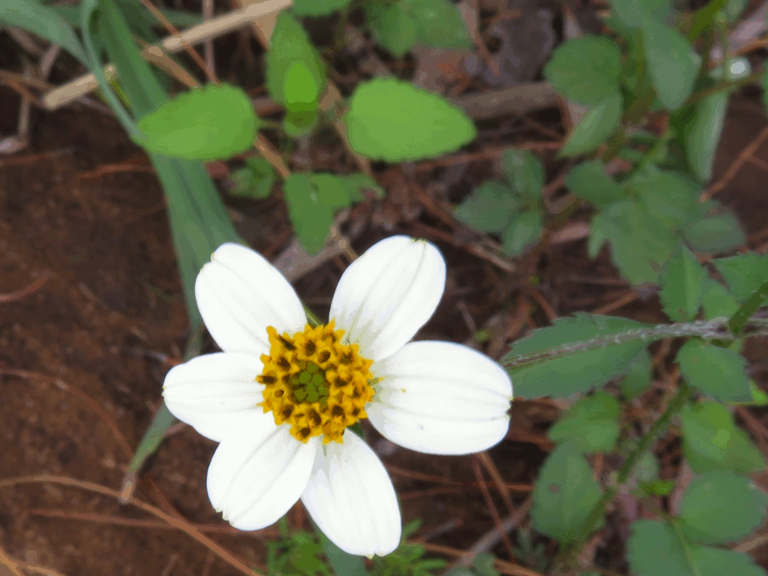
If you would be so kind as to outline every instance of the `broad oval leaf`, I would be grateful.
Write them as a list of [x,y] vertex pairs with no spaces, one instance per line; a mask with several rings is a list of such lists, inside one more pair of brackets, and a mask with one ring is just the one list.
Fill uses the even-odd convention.
[[417,23],[402,1],[386,6],[370,2],[365,5],[366,15],[374,37],[378,42],[396,57],[401,58],[412,48],[417,38]]
[[212,85],[186,92],[165,103],[139,120],[138,126],[146,138],[138,142],[151,152],[189,160],[214,160],[225,159],[252,147],[259,123],[248,95],[238,87],[223,84]]
[[286,78],[290,70],[297,62],[301,62],[313,78],[318,94],[322,93],[327,81],[325,67],[301,24],[286,11],[281,11],[278,17],[269,44],[269,49],[266,56],[266,84],[269,94],[275,101],[285,104],[287,99],[285,94]]
[[357,152],[371,158],[395,162],[432,157],[453,151],[474,139],[476,130],[473,122],[464,112],[441,97],[397,79],[385,78],[361,83],[352,95],[349,110],[345,117],[351,147]]
[[708,97],[695,105],[689,118],[684,121],[682,131],[682,139],[688,164],[698,179],[704,182],[708,181],[712,175],[713,159],[719,143],[729,99],[729,93],[721,92]]
[[605,172],[605,168],[602,162],[598,160],[580,162],[569,173],[566,179],[566,186],[577,196],[602,208],[625,197],[622,187],[609,175]]
[[486,181],[476,188],[455,210],[454,215],[460,221],[482,232],[500,232],[506,227],[514,214],[520,206],[511,189],[502,183],[491,181]]
[[621,53],[619,47],[608,38],[588,35],[566,41],[555,50],[544,70],[544,75],[557,91],[561,92],[569,99],[584,104],[597,104],[617,93],[621,67]]
[[737,300],[745,301],[768,280],[768,254],[757,254],[752,252],[727,258],[717,259],[712,262],[717,270],[725,279]]
[[744,432],[736,426],[728,409],[721,404],[712,402],[705,402],[697,405],[685,407],[681,413],[683,448],[686,459],[694,472],[703,473],[713,470],[730,470],[744,474],[764,470],[765,462],[761,453]]
[[284,193],[292,223],[297,237],[304,248],[310,253],[316,253],[324,246],[329,234],[335,211],[349,204],[349,188],[343,180],[331,174],[291,174],[284,183]]
[[742,402],[751,400],[752,396],[748,377],[746,373],[746,361],[744,357],[732,350],[704,342],[699,339],[692,339],[685,343],[678,353],[676,359],[680,367],[681,373],[690,384],[708,396],[721,401]]
[[680,508],[680,518],[683,523],[683,530],[690,541],[697,544],[724,544],[737,541],[748,535],[765,521],[768,497],[748,478],[725,471],[713,471],[692,481],[685,491]]
[[619,420],[621,409],[617,400],[607,392],[599,391],[593,395],[581,398],[548,430],[547,435],[554,442],[561,443],[570,439],[586,452],[605,452],[612,451],[619,436],[620,429]]
[[562,544],[569,542],[577,536],[595,506],[601,498],[602,492],[589,465],[582,455],[580,447],[571,442],[565,442],[551,452],[541,469],[533,493],[533,505],[531,511],[533,526],[536,530],[557,540]]
[[563,147],[559,153],[560,157],[577,156],[592,151],[602,144],[612,133],[621,119],[623,102],[620,94],[615,93],[587,111],[579,122],[571,131]]
[[402,3],[411,15],[416,24],[416,30],[417,40],[429,47],[452,49],[464,49],[471,48],[473,44],[468,31],[467,26],[456,5],[447,0],[402,0],[398,3]]
[[667,263],[661,277],[662,288],[659,294],[665,313],[674,321],[681,322],[695,319],[702,301],[704,289],[704,282],[707,276],[706,270],[691,251],[681,244]]
[[653,85],[656,90],[661,101],[667,109],[673,110],[680,107],[685,102],[692,91],[698,70],[698,58],[688,40],[672,28],[660,23],[652,21],[646,24],[643,29],[644,37],[644,49]]

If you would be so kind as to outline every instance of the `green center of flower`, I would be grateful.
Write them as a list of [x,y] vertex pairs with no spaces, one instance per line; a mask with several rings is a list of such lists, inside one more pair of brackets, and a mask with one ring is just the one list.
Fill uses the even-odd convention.
[[343,431],[357,420],[368,417],[363,407],[373,398],[374,390],[369,384],[373,377],[370,371],[372,361],[360,356],[358,344],[342,344],[343,330],[335,330],[333,321],[313,328],[307,323],[304,330],[291,335],[287,333],[280,334],[271,326],[267,328],[270,344],[269,354],[262,355],[263,371],[256,379],[264,386],[262,406],[265,413],[272,410],[276,424],[289,424],[292,436],[306,443],[310,437],[323,435],[323,444],[331,441],[342,442]]

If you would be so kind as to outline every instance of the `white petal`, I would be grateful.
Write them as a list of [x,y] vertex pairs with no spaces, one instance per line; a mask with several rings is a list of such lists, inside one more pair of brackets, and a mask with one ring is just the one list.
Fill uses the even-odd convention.
[[267,326],[274,326],[280,334],[284,331],[292,333],[303,329],[306,322],[306,315],[299,299],[290,284],[280,272],[258,253],[243,246],[226,242],[213,253],[211,262],[206,264],[197,277],[195,291],[197,304],[206,326],[215,341],[224,351],[249,353],[257,356],[269,350]]
[[349,554],[367,556],[389,554],[398,547],[401,536],[401,518],[395,491],[388,474],[383,465],[370,447],[347,428],[343,436],[344,444],[332,442],[318,449],[312,474],[301,499],[313,519],[323,533],[338,547]]
[[336,327],[346,330],[345,340],[360,343],[361,353],[367,358],[377,360],[392,354],[412,338],[433,314],[444,291],[446,272],[445,262],[437,247],[423,240],[417,240],[404,236],[394,236],[378,242],[347,268],[340,280],[331,304],[330,317],[336,320]]
[[208,470],[207,487],[212,505],[236,528],[243,530],[256,530],[271,525],[284,515],[299,498],[307,483],[313,464],[318,445],[317,438],[312,438],[305,445],[291,436],[287,425],[276,426],[271,413],[262,414],[254,413],[237,420],[216,450]]
[[173,415],[192,426],[202,435],[216,441],[221,441],[238,415],[245,411],[254,410],[263,411],[255,405],[262,401],[262,385],[256,382],[256,377],[261,373],[263,366],[259,358],[253,355],[230,353],[217,353],[197,357],[183,364],[174,367],[167,373],[163,386],[163,397],[168,408]]
[[507,373],[488,357],[465,346],[446,342],[419,341],[408,344],[392,356],[380,362],[374,362],[372,369],[374,376],[382,379],[376,386],[376,396],[365,408],[371,422],[381,434],[394,443],[419,452],[434,454],[465,454],[481,451],[494,445],[506,436],[509,424],[508,411],[512,397],[512,385]]

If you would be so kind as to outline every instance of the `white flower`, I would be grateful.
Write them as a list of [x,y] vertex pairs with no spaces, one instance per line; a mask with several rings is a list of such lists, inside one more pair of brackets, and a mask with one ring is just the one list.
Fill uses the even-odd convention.
[[445,263],[439,251],[428,242],[395,235],[376,244],[344,271],[332,301],[329,325],[310,328],[300,300],[286,279],[258,253],[237,244],[222,244],[196,278],[196,300],[209,332],[224,352],[201,356],[171,369],[164,382],[164,398],[170,412],[208,438],[220,442],[209,467],[207,486],[212,505],[236,528],[255,531],[280,519],[300,497],[319,528],[340,548],[348,553],[367,556],[388,554],[398,546],[401,534],[401,519],[395,492],[386,470],[371,448],[346,426],[366,416],[382,435],[401,446],[430,454],[464,454],[484,450],[501,441],[508,429],[512,385],[506,372],[486,356],[454,343],[423,341],[408,343],[435,311],[445,286]]

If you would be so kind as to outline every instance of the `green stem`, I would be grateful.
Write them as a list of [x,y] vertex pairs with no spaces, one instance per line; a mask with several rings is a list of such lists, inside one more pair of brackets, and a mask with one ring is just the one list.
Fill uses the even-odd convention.
[[665,432],[674,416],[682,409],[692,394],[692,390],[684,383],[679,386],[677,393],[670,402],[665,411],[642,438],[636,447],[627,458],[617,474],[617,486],[606,489],[601,499],[592,510],[589,516],[582,526],[581,532],[577,537],[558,557],[555,561],[555,566],[563,564],[569,564],[572,560],[584,546],[593,530],[604,514],[607,506],[619,494],[619,487],[627,482],[639,460],[651,447],[654,442]]
[[765,281],[752,296],[746,301],[740,307],[731,317],[728,321],[728,328],[734,335],[738,335],[742,334],[750,318],[763,304],[768,298],[768,281]]

